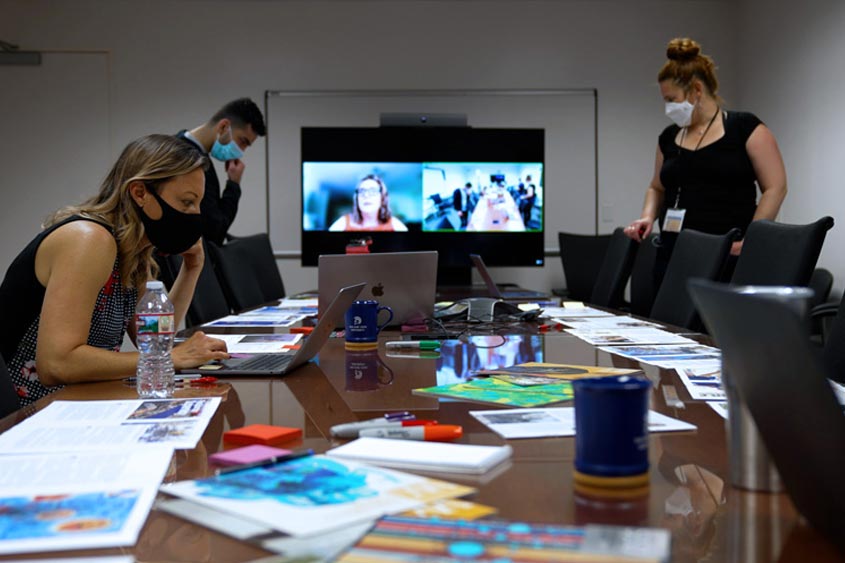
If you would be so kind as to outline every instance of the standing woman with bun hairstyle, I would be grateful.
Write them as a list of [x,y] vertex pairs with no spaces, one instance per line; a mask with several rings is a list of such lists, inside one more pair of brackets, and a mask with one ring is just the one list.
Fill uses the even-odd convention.
[[[736,226],[744,234],[750,222],[760,219],[775,219],[787,192],[785,168],[774,135],[754,114],[724,109],[719,93],[713,58],[701,53],[701,46],[690,38],[676,38],[668,43],[666,61],[658,74],[658,81],[667,116],[674,122],[660,134],[655,159],[654,174],[647,190],[641,217],[625,228],[626,235],[640,242],[652,232],[654,221],[659,219],[661,231],[656,280],[660,281],[678,232],[684,227],[712,234],[724,234]],[[735,256],[741,252],[742,240],[733,243],[731,254]],[[757,186],[762,194],[757,202]]]

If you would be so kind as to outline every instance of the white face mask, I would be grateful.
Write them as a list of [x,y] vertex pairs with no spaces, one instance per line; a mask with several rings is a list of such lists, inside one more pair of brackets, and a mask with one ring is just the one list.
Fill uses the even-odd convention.
[[687,100],[680,102],[666,102],[665,107],[665,114],[676,124],[680,127],[686,127],[690,125],[695,106]]

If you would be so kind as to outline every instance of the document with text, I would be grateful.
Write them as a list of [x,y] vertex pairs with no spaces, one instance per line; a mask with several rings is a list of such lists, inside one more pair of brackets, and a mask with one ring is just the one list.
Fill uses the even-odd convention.
[[91,452],[8,455],[0,457],[0,553],[5,554],[130,546],[135,544],[172,458],[173,449],[162,446],[145,448],[113,448],[106,452]]
[[80,401],[55,401],[39,412],[0,435],[0,454],[41,453],[68,451],[108,450],[116,447],[162,444],[175,449],[191,449],[195,447],[221,402],[221,397],[196,397],[174,399],[152,400]]

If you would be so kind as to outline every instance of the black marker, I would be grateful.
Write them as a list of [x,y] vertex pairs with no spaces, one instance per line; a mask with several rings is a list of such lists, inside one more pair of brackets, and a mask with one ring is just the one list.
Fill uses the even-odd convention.
[[313,449],[308,449],[272,457],[264,460],[215,470],[215,476],[218,476],[255,468],[265,467],[294,460],[300,458],[309,456],[314,454]]

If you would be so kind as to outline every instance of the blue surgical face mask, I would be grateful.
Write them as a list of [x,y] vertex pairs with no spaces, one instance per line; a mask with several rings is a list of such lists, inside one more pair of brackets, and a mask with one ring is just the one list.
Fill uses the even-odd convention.
[[224,162],[231,160],[236,160],[242,158],[244,153],[235,142],[231,130],[231,126],[229,126],[230,136],[231,139],[228,143],[224,144],[220,142],[220,135],[216,140],[210,152],[210,155],[217,160]]

